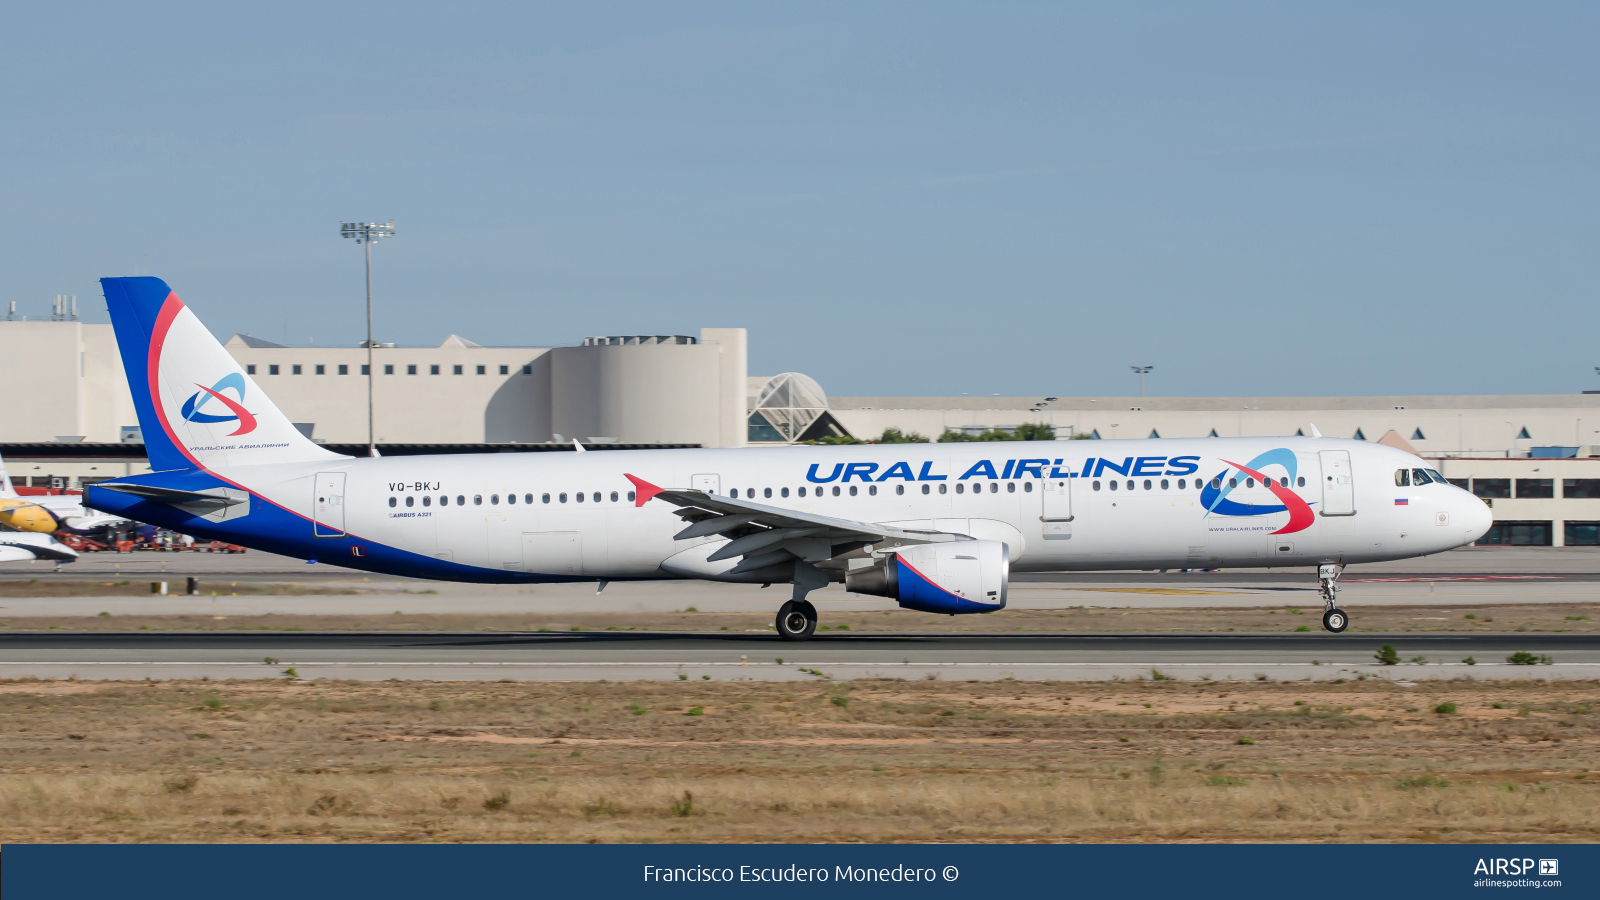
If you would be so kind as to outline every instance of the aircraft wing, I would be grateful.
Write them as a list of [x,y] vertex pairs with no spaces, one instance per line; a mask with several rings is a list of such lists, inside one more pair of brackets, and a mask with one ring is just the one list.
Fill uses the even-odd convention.
[[709,555],[707,562],[744,557],[728,574],[741,574],[799,558],[812,564],[888,540],[895,545],[918,544],[959,539],[959,536],[938,532],[910,530],[769,506],[749,500],[735,499],[692,489],[664,489],[631,475],[625,475],[636,487],[636,507],[657,498],[679,508],[675,513],[689,524],[674,536],[675,541],[716,535],[728,538],[730,542]]

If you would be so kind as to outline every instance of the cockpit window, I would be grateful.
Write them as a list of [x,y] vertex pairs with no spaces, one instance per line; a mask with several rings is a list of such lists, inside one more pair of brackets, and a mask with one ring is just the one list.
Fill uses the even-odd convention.
[[1395,472],[1395,485],[1403,487],[1411,485],[1410,472],[1406,469],[1400,469]]
[[1436,483],[1445,484],[1449,483],[1439,471],[1431,469],[1426,469],[1428,473]]
[[1423,485],[1428,484],[1431,479],[1425,469],[1418,468],[1412,470],[1413,474],[1413,481],[1415,485]]

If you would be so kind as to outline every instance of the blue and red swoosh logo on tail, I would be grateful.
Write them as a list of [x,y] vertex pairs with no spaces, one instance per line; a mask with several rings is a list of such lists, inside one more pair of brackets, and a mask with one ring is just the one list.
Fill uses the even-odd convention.
[[1289,512],[1289,521],[1272,534],[1294,533],[1308,528],[1316,519],[1308,503],[1290,488],[1263,474],[1260,470],[1271,465],[1278,465],[1284,468],[1291,483],[1297,478],[1297,461],[1292,451],[1285,448],[1278,448],[1261,454],[1246,465],[1223,461],[1246,475],[1260,480],[1282,504],[1259,505],[1226,499],[1235,488],[1224,484],[1217,488],[1211,485],[1220,482],[1226,471],[1221,472],[1203,487],[1200,501],[1209,514],[1228,516],[1256,516],[1282,512]]
[[[184,402],[181,413],[185,420],[207,424],[238,420],[240,426],[228,436],[235,436],[249,433],[257,427],[257,419],[237,401],[220,392],[231,387],[237,392],[240,402],[244,399],[246,388],[243,376],[238,371],[225,376],[211,387],[195,384],[201,389]],[[217,400],[230,411],[230,415],[212,415],[200,410],[213,399]]]

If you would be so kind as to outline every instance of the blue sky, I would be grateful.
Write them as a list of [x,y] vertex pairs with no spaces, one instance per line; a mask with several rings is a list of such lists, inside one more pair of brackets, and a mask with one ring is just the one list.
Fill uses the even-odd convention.
[[701,325],[749,327],[751,372],[806,371],[836,395],[1125,394],[1137,391],[1130,364],[1154,364],[1150,394],[1568,393],[1595,387],[1598,220],[1596,6],[1585,4],[756,4],[758,3],[29,5],[11,10],[0,40],[1,298],[43,317],[54,293],[72,293],[103,322],[96,277],[140,273],[163,276],[214,331],[347,346],[364,336],[360,251],[336,235],[340,219],[397,219],[400,237],[375,249],[380,340],[433,344],[451,331],[490,344],[561,345],[594,334],[695,332]]

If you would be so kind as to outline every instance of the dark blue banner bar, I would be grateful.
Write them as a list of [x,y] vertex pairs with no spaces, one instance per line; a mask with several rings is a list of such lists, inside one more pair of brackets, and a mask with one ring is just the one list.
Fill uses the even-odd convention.
[[383,845],[59,846],[9,845],[0,854],[0,889],[6,900],[215,896],[232,900],[320,900],[486,897],[807,897],[874,896],[990,897],[1023,890],[1029,896],[1117,898],[1238,898],[1492,897],[1556,891],[1556,897],[1594,897],[1600,889],[1600,849],[1592,845],[1493,846],[1167,845],[974,846],[814,845],[537,845],[495,846]]

